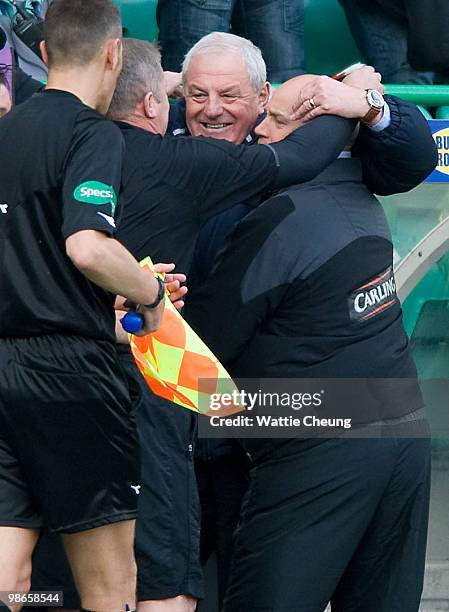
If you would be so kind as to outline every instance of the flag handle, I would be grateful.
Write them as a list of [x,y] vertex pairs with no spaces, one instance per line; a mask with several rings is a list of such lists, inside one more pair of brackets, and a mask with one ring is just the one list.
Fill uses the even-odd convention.
[[126,314],[120,321],[123,329],[128,333],[134,334],[140,330],[143,326],[143,316],[136,312],[132,311]]

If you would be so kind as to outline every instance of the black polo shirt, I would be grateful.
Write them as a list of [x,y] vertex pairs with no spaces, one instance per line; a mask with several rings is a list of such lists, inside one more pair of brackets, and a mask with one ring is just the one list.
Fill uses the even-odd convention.
[[77,270],[67,255],[65,243],[67,237],[81,230],[97,230],[113,236],[119,209],[117,199],[121,178],[123,140],[116,126],[85,105],[73,94],[57,90],[47,90],[36,95],[0,120],[0,337],[18,337],[58,333],[76,334],[97,339],[114,340],[113,296],[91,282]]

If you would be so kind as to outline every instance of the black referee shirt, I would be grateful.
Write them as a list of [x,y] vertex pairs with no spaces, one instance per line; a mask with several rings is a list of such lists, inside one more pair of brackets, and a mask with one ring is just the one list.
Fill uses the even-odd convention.
[[92,283],[76,269],[66,254],[65,239],[80,230],[95,230],[113,234],[118,211],[117,194],[120,188],[123,146],[121,134],[115,125],[84,104],[73,94],[57,90],[47,90],[36,95],[0,120],[0,337],[18,337],[58,333],[76,334],[97,339],[114,340],[113,296]]

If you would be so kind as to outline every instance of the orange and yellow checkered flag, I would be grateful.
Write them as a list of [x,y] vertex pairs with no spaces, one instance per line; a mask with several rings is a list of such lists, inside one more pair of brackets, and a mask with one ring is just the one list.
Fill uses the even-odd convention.
[[[166,294],[164,312],[161,326],[157,332],[141,337],[130,335],[130,345],[136,364],[151,389],[154,393],[183,407],[205,414],[222,416],[235,413],[244,409],[243,405],[234,402],[231,406],[225,405],[211,410],[211,399],[214,395],[214,406],[218,405],[216,400],[223,395],[237,397],[238,389],[226,370],[206,345],[182,317]],[[148,256],[139,263],[153,273],[153,263]]]

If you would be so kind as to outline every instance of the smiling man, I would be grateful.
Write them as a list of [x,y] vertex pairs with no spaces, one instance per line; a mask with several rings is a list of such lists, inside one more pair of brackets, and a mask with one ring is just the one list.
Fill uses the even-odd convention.
[[[324,117],[324,123],[305,126],[297,142],[294,136],[271,147],[255,147],[237,146],[228,142],[201,138],[162,138],[168,122],[168,105],[159,53],[150,43],[126,38],[123,42],[124,64],[109,112],[122,132],[126,145],[123,176],[123,196],[125,208],[118,237],[138,260],[150,254],[158,259],[163,253],[183,271],[189,272],[198,232],[208,219],[232,205],[236,198],[243,197],[254,207],[263,199],[266,192],[314,176],[317,164],[324,167],[336,157],[351,131],[351,124],[337,117]],[[199,511],[192,457],[195,431],[194,414],[150,393],[135,365],[127,345],[120,349],[121,363],[140,394],[136,418],[141,441],[142,475],[136,538],[139,611],[191,612],[202,595],[201,572],[198,561],[199,535]],[[317,136],[316,127],[324,138],[330,131],[332,135],[322,150],[311,155],[307,152]]]
[[187,102],[186,109],[186,121],[191,134],[225,139],[238,144],[244,141],[259,117],[264,111],[269,98],[270,88],[265,76],[265,66],[261,53],[255,53],[249,45],[243,43],[240,54],[238,48],[230,47],[221,54],[215,54],[213,64],[207,49],[207,41],[187,54],[183,67],[184,83]]

